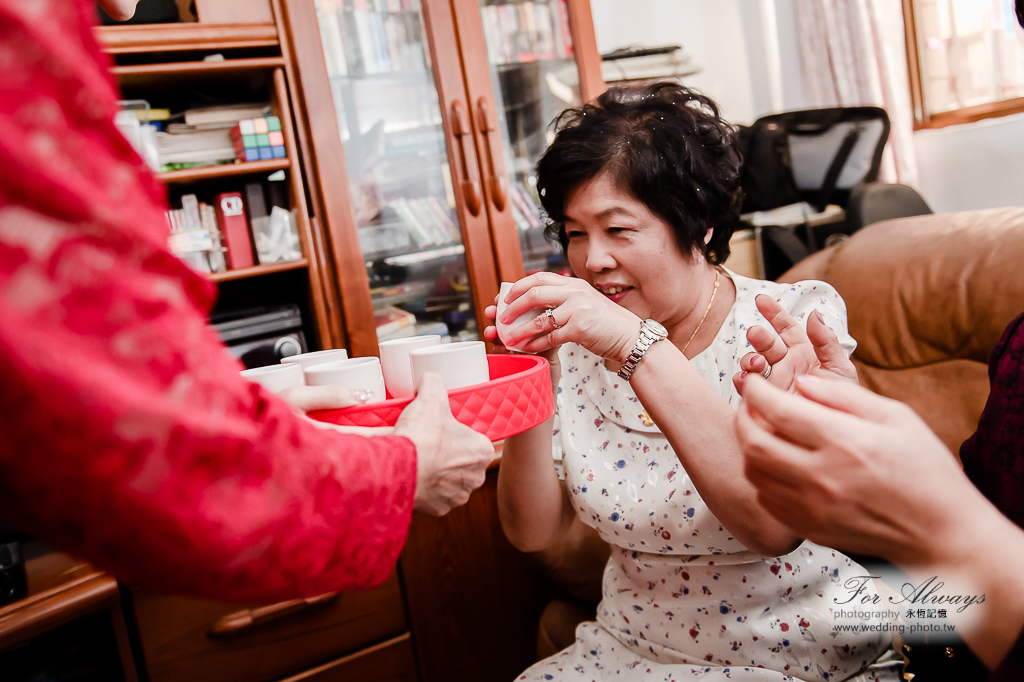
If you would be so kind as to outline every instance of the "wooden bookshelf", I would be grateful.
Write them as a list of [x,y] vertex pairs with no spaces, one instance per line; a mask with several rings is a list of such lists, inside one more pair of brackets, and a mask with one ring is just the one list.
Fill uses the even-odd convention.
[[271,274],[305,268],[310,264],[306,258],[302,258],[297,260],[266,265],[260,265],[248,268],[237,269],[219,273],[214,273],[208,276],[214,281],[219,282],[237,280],[263,275]]
[[291,161],[287,158],[270,160],[208,166],[159,173],[158,178],[163,182],[168,184],[190,182],[249,174],[270,173],[280,170],[291,170]]
[[94,31],[104,50],[111,54],[121,54],[212,50],[216,51],[248,48],[273,47],[279,45],[276,27],[273,23],[231,24],[178,23],[174,24],[133,25],[96,27]]

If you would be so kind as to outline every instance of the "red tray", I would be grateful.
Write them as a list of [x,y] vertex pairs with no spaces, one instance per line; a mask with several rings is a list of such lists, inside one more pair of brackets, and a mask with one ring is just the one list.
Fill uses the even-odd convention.
[[[529,355],[488,355],[490,382],[448,391],[451,411],[457,420],[496,441],[521,433],[543,422],[552,415],[554,408],[549,366],[545,358]],[[317,420],[340,425],[377,427],[394,425],[402,411],[413,399],[404,398],[335,410],[310,412],[308,416]]]

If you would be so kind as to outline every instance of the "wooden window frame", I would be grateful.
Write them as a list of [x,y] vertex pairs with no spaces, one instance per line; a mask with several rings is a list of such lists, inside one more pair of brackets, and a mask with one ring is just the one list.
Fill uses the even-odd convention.
[[932,114],[928,114],[925,107],[925,98],[914,0],[903,0],[903,8],[905,28],[908,71],[915,130],[934,128],[939,128],[1024,112],[1024,97],[1020,97],[962,108],[951,111]]

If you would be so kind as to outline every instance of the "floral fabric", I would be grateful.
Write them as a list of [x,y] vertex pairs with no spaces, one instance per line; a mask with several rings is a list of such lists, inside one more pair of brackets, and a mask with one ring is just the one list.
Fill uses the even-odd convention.
[[[560,350],[562,368],[553,441],[563,460],[566,485],[580,518],[612,545],[596,622],[579,625],[576,645],[530,668],[520,679],[593,680],[627,679],[676,680],[844,680],[864,671],[862,679],[897,679],[895,662],[887,660],[869,669],[892,645],[887,634],[836,632],[835,601],[849,598],[846,581],[868,572],[837,551],[807,542],[786,557],[768,558],[749,551],[727,531],[706,506],[665,436],[654,426],[645,426],[640,416],[643,408],[631,387],[581,346],[570,344]],[[742,356],[751,350],[744,334],[752,324],[770,327],[757,310],[753,298],[762,292],[773,296],[801,322],[816,308],[839,337],[848,355],[856,346],[846,329],[846,306],[832,287],[819,281],[789,285],[755,280],[731,274],[737,290],[736,301],[712,345],[690,362],[731,406],[740,400],[732,382]],[[875,594],[869,582],[865,594]]]
[[410,522],[416,482],[416,455],[410,440],[394,437],[368,439],[321,430],[295,415],[284,402],[239,378],[240,367],[204,322],[216,288],[168,252],[162,188],[113,125],[117,95],[92,32],[96,6],[86,0],[0,0],[0,377],[0,413],[0,517],[133,582],[220,599],[277,599],[374,586],[384,580],[393,568]]

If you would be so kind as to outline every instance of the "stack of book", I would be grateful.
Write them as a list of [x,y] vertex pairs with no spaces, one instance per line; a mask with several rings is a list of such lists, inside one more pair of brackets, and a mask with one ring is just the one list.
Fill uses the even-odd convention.
[[233,163],[237,157],[231,135],[231,130],[239,121],[264,115],[270,112],[267,104],[236,104],[188,110],[174,118],[183,118],[183,122],[166,123],[164,132],[157,133],[157,143],[161,168],[164,171],[224,163]]
[[549,0],[545,1],[497,4],[488,4],[481,9],[489,60],[496,65],[530,62],[541,60],[573,58],[574,53],[568,18],[567,0]]
[[165,216],[170,230],[169,248],[176,255],[189,263],[193,268],[206,273],[221,272],[226,271],[225,250],[222,245],[222,234],[218,226],[215,208],[205,203],[200,203],[194,194],[182,196],[182,209],[166,211]]
[[419,248],[424,248],[461,242],[461,234],[457,225],[434,196],[423,198],[401,198],[391,201],[388,205],[399,217],[406,228],[414,244]]
[[328,72],[330,77],[369,75],[405,71],[422,71],[429,66],[420,20],[420,0],[317,0],[318,19]]

